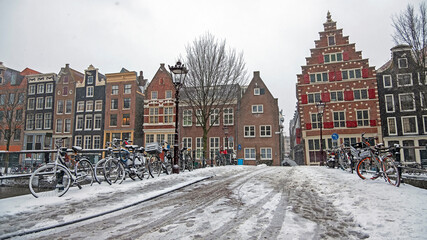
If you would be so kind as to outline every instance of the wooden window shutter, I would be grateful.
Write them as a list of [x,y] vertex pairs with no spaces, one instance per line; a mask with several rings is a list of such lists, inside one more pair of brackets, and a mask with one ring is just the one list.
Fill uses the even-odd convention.
[[306,123],[306,130],[311,130],[312,128],[312,124],[310,123]]
[[349,55],[347,51],[344,51],[343,54],[343,59],[344,61],[348,61],[349,59]]
[[335,71],[335,80],[337,81],[341,81],[342,80],[342,76],[341,71],[337,71],[336,73]]
[[329,72],[329,81],[335,81],[335,72]]
[[318,56],[318,60],[319,64],[325,63],[324,62],[324,58],[323,54],[321,54]]
[[376,120],[370,120],[370,126],[376,126],[377,125]]
[[375,99],[375,89],[368,89],[368,93],[369,99]]
[[369,77],[369,73],[367,68],[363,68],[362,71],[362,77],[364,78],[368,78]]
[[346,124],[348,128],[357,127],[357,121],[346,121]]
[[305,84],[309,84],[310,82],[309,75],[308,74],[304,74],[303,84],[304,83]]
[[307,104],[308,102],[308,96],[306,94],[302,94],[304,95],[301,95],[301,103],[303,104]]
[[344,94],[344,100],[348,101],[352,101],[354,100],[354,96],[353,91],[349,90],[350,91],[345,91]]
[[322,95],[322,101],[325,102],[330,102],[330,93],[328,92],[323,92]]

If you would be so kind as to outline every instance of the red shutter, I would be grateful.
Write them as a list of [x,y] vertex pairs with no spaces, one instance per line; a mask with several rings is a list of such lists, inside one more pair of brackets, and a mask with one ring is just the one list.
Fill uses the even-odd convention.
[[364,78],[368,78],[369,77],[369,73],[367,68],[363,68],[362,71],[362,77]]
[[353,91],[349,90],[351,91],[345,91],[344,94],[344,100],[347,101],[352,101],[354,100],[354,96]]
[[337,81],[341,81],[342,79],[342,75],[341,71],[337,71],[336,73],[335,71],[335,80]]
[[348,128],[357,127],[357,121],[346,121],[346,124]]
[[318,56],[318,60],[319,64],[325,63],[324,62],[324,57],[322,54]]
[[344,51],[343,54],[343,59],[344,61],[348,61],[349,60],[349,56],[348,52]]
[[322,101],[325,102],[330,102],[330,93],[328,92],[323,92],[322,95]]
[[370,126],[376,126],[377,124],[376,125],[376,120],[370,120]]
[[335,81],[335,72],[329,72],[329,81]]
[[308,96],[306,94],[302,94],[301,97],[301,103],[303,104],[307,104],[308,102]]
[[375,89],[368,89],[368,93],[369,99],[375,99]]
[[333,128],[334,126],[333,122],[324,122],[324,128]]
[[304,79],[303,83],[305,84],[309,84],[310,82],[309,75],[308,74],[304,74]]
[[312,128],[312,124],[310,123],[306,123],[306,130],[311,130]]

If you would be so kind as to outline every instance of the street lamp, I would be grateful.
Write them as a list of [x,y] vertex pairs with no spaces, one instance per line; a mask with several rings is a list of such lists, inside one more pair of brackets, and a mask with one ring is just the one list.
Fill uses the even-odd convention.
[[320,165],[323,166],[324,162],[324,156],[323,158],[324,153],[323,148],[323,134],[322,130],[323,128],[323,116],[324,110],[326,106],[326,103],[321,100],[320,101],[316,103],[317,111],[318,122],[319,120],[320,122],[320,148],[321,156]]
[[[228,128],[229,127],[225,126],[223,128],[225,136],[225,143],[226,147],[225,152],[226,150],[225,154],[226,160],[227,162],[228,155],[229,157],[228,152],[228,132],[229,134]],[[226,164],[226,163],[225,161],[225,166]]]
[[174,159],[173,163],[172,172],[178,174],[179,172],[179,144],[178,131],[179,123],[178,125],[179,113],[179,92],[181,88],[184,83],[188,70],[180,61],[178,61],[175,66],[169,66],[169,70],[173,73],[172,78],[174,86],[176,91],[175,94],[175,131],[174,152]]

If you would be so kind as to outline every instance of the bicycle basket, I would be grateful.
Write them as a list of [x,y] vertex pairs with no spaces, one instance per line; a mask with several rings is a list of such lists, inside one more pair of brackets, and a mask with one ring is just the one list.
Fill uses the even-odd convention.
[[360,154],[360,156],[363,160],[363,158],[370,157],[370,153],[369,148],[368,150],[363,150]]
[[149,154],[160,154],[162,152],[162,148],[160,144],[156,142],[152,142],[154,143],[147,143],[145,147],[145,151]]
[[352,146],[351,147],[350,145],[351,153],[353,156],[354,157],[359,157],[360,151],[355,148]]

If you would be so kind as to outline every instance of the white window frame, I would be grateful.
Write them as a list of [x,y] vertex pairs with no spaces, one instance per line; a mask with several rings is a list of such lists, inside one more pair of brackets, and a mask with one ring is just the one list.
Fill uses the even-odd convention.
[[92,86],[88,86],[86,89],[86,97],[93,97],[94,95],[94,87]]
[[[93,126],[93,130],[100,130],[102,126],[102,115],[100,114],[96,114],[94,115]],[[99,122],[99,127],[95,126],[98,125],[95,123]]]
[[103,101],[101,100],[97,100],[96,99],[95,104],[94,110],[97,111],[102,111],[102,109]]
[[[335,35],[329,35],[327,36],[328,46],[335,46],[336,44],[336,40]],[[330,44],[330,38],[333,38],[333,44]]]
[[63,131],[63,119],[59,118],[60,119],[56,119],[55,132],[58,133],[62,133]]
[[37,94],[43,94],[44,92],[44,84],[37,84]]
[[71,121],[72,123],[71,119],[64,119],[64,124],[63,122],[64,126],[64,133],[70,133],[71,131],[71,125],[72,127]]
[[199,137],[197,137],[196,140],[196,159],[198,159],[202,158],[203,152],[203,138]]
[[[364,100],[369,99],[369,96],[368,89],[364,88],[360,89],[354,89],[353,92],[354,100]],[[362,95],[362,91],[366,91],[366,95],[364,98]],[[361,97],[357,98],[356,97],[356,92],[359,92],[359,96]]]
[[[43,115],[42,113],[39,113],[35,114],[35,129],[43,129],[44,122],[43,121]],[[39,117],[40,116],[42,117]],[[38,124],[39,123],[41,124]]]
[[52,109],[53,103],[53,97],[51,96],[47,96],[45,99],[45,109]]
[[44,97],[37,97],[36,100],[36,110],[42,110],[44,106]]
[[209,120],[210,126],[219,126],[220,121],[219,110],[220,109],[215,109],[211,110],[211,115],[210,113]]
[[172,99],[172,91],[170,90],[166,90],[165,93],[165,99]]
[[81,147],[83,146],[83,139],[81,135],[77,135],[76,137],[75,135],[75,145]]
[[[386,88],[391,88],[393,87],[392,80],[392,76],[390,75],[383,75],[383,87]],[[387,77],[389,80],[390,85],[389,83],[389,85],[386,84],[387,80],[386,81]]]
[[421,109],[426,110],[427,108],[427,106],[424,106],[425,99],[424,98],[426,95],[427,97],[427,93],[426,92],[424,96],[422,91],[421,93],[420,91],[420,103]]
[[87,101],[86,104],[86,112],[92,112],[93,110],[94,104],[93,106],[93,101]]
[[94,80],[94,77],[92,76],[88,76],[87,80],[87,84],[93,84]]
[[124,94],[131,94],[132,90],[132,85],[130,84],[125,84],[124,87]]
[[424,133],[426,133],[427,135],[427,115],[423,115],[422,118],[423,123],[424,127]]
[[[260,130],[259,128],[260,132],[260,137],[271,137],[272,135],[272,126],[270,125],[261,125],[259,126]],[[266,129],[269,128],[269,130]],[[264,130],[263,129],[264,127]],[[264,132],[264,135],[263,133]],[[270,134],[267,134],[268,133]]]
[[[399,103],[400,111],[403,112],[408,112],[415,111],[416,109],[415,102],[414,93],[400,93],[402,94],[398,94],[399,99]],[[404,95],[411,95],[413,108],[412,109],[404,110],[402,108],[402,103],[401,96],[403,96]]]
[[[364,127],[369,127],[370,125],[370,113],[368,109],[358,109],[360,110],[356,110],[356,116],[357,126]],[[359,118],[358,112],[362,112],[362,118]],[[364,118],[363,116],[364,112],[367,112],[367,118]],[[364,122],[367,121],[367,123],[365,126]],[[363,122],[361,123],[363,124],[359,124],[359,121]]]
[[92,149],[92,137],[91,135],[88,135],[84,136],[84,143],[83,141],[84,147],[82,148],[87,149]]
[[117,85],[113,85],[112,88],[111,94],[114,95],[118,95],[119,91],[119,86]]
[[34,110],[35,108],[35,98],[28,98],[27,109],[28,110]]
[[[408,86],[412,86],[413,84],[413,82],[412,73],[403,73],[401,74],[397,74],[397,86],[399,87]],[[410,77],[410,82],[409,84],[405,84],[401,85],[399,80],[399,76],[403,76],[405,75],[409,75]]]
[[[76,130],[79,130],[80,131],[84,129],[85,121],[84,123],[85,119],[84,121],[84,115],[77,115],[76,118]],[[79,120],[81,120],[81,126],[79,129]]]
[[[328,63],[343,62],[343,53],[341,52],[336,52],[334,53],[328,53],[323,55],[324,59],[324,63]],[[329,61],[326,61],[326,60],[325,56],[329,56]],[[338,55],[341,55],[341,60],[338,60]],[[332,56],[335,56],[335,60],[332,60]]]
[[[398,68],[400,69],[404,68],[408,68],[408,59],[406,58],[398,58]],[[401,66],[401,60],[405,60],[406,66],[404,67]]]
[[[417,118],[416,116],[403,116],[401,117],[402,131],[403,135],[409,135],[416,134],[418,133],[418,129]],[[415,119],[415,125],[414,123],[415,128],[415,132],[405,132],[404,123],[404,119],[408,119],[411,118]]]
[[[99,135],[94,135],[93,138],[93,143],[92,141],[93,147],[93,149],[100,149],[101,147],[101,136]],[[96,143],[97,142],[99,143]]]
[[262,114],[263,112],[263,104],[258,104],[256,105],[252,105],[252,113],[255,114]]
[[186,127],[192,126],[192,110],[190,109],[186,109],[184,110],[183,111],[183,126]]
[[195,114],[196,118],[196,126],[201,126],[201,121],[200,123],[199,119],[202,119],[202,111],[199,109],[196,110],[196,116]]
[[254,88],[254,95],[256,96],[260,95],[260,88]]
[[329,81],[328,72],[316,72],[314,73],[310,73],[309,75],[310,83],[325,82]]
[[53,93],[53,89],[54,91],[53,87],[53,83],[47,83],[46,86],[46,93]]
[[47,130],[52,128],[52,114],[50,113],[45,113],[44,116],[44,129],[46,129]]
[[151,94],[151,99],[153,100],[157,100],[158,98],[158,91],[152,91]]
[[[256,137],[256,130],[255,125],[245,125],[244,128],[244,137],[247,138],[252,138]],[[253,135],[249,133],[253,132]],[[247,134],[248,133],[250,134]]]
[[[84,123],[84,129],[87,130],[92,130],[93,128],[93,118],[92,114],[87,114],[86,116],[85,114]],[[90,125],[92,126],[88,127],[88,121],[91,120],[91,124]]]
[[[391,113],[395,112],[395,110],[394,95],[392,94],[386,94],[385,96],[384,94],[385,104],[385,109],[387,113]],[[388,110],[387,97],[391,97],[392,111],[390,111]]]
[[191,150],[192,148],[192,138],[190,137],[183,137],[182,140],[182,145],[183,149],[185,146],[186,148]]
[[260,148],[260,159],[263,160],[272,160],[272,148]]
[[211,157],[211,159],[215,159],[216,154],[220,149],[220,138],[218,137],[210,137],[209,140],[209,150]]
[[[390,136],[394,136],[398,134],[397,130],[397,126],[396,119],[395,117],[388,117],[387,119],[387,123],[388,135]],[[390,129],[391,129],[390,125],[390,121],[392,121],[394,124],[394,133],[391,133]]]
[[[223,125],[226,126],[233,126],[234,124],[234,109],[232,108],[227,108],[223,109]],[[231,109],[231,114],[230,112]]]
[[30,86],[29,84],[28,91],[28,95],[34,95],[36,92],[36,85],[35,84],[31,84]]
[[256,160],[256,149],[254,148],[244,148],[244,159],[247,160]]
[[77,103],[77,107],[76,112],[84,112],[85,106],[85,102],[83,101],[78,101]]
[[[347,69],[341,70],[342,78],[344,80],[361,79],[363,78],[362,74],[362,70],[359,68],[355,68],[357,69]],[[359,72],[360,76],[361,77],[357,77],[357,72]],[[346,72],[347,78],[345,78],[344,73],[345,72]],[[353,77],[350,76],[352,72],[353,76]]]

